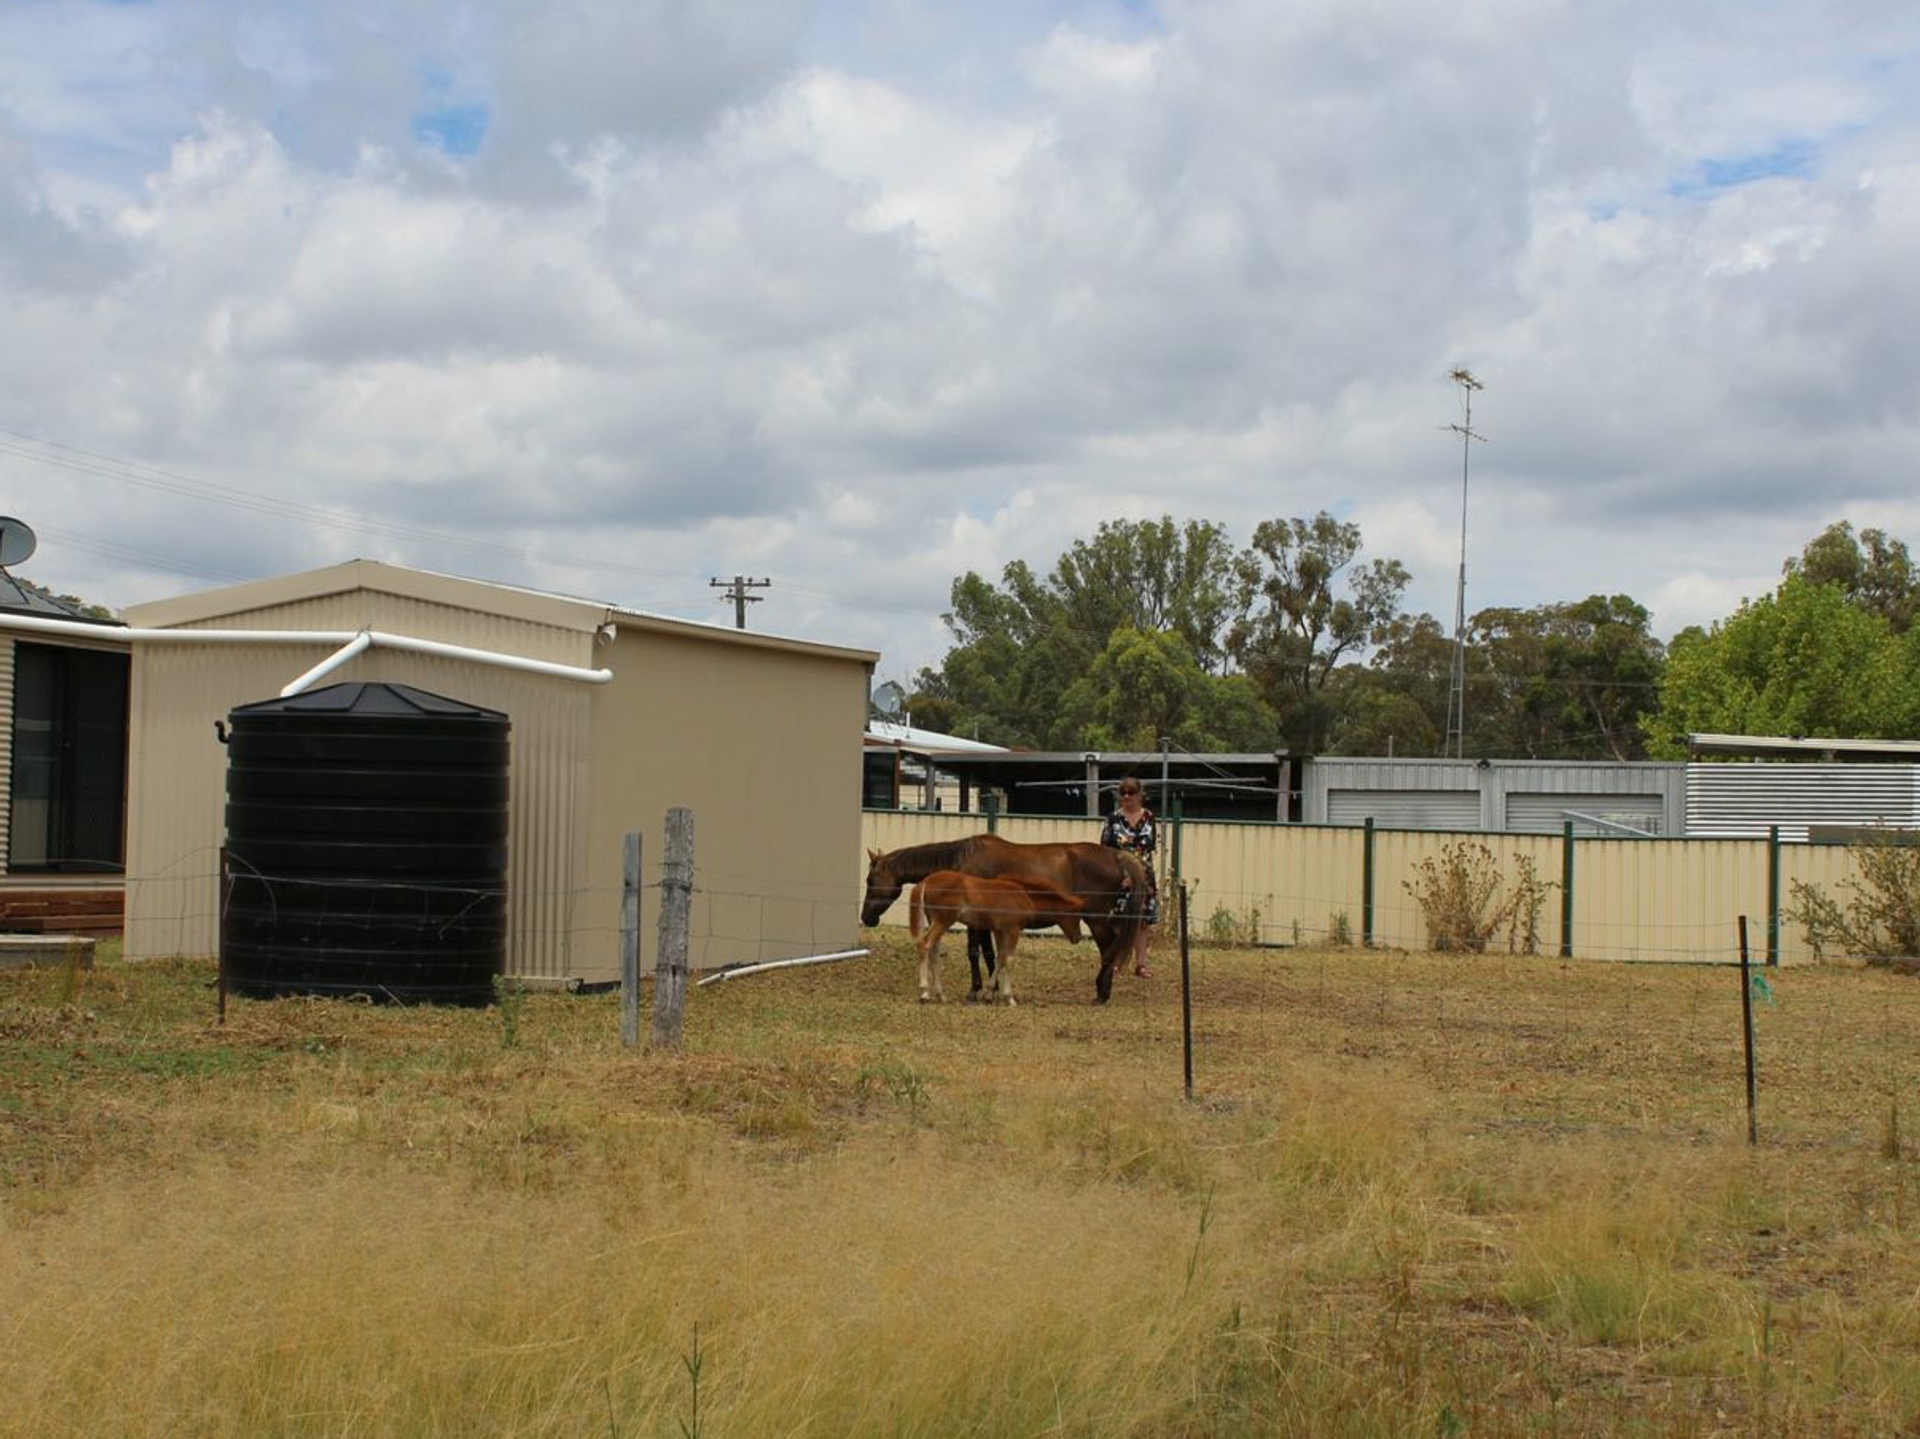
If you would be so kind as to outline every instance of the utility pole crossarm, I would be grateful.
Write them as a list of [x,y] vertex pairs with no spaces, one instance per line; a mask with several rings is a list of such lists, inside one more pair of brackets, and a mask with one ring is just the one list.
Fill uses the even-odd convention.
[[771,588],[771,578],[754,579],[737,574],[730,581],[719,578],[710,579],[709,586],[724,588],[723,601],[732,601],[735,611],[735,627],[742,630],[746,628],[746,604],[759,602],[764,597],[749,593],[750,590]]

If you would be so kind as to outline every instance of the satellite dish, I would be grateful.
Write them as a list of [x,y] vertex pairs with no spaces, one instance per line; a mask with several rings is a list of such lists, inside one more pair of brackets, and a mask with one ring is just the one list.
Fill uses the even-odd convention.
[[33,555],[37,547],[37,539],[32,529],[23,521],[9,516],[0,516],[0,569],[24,562]]
[[905,708],[906,695],[902,686],[896,682],[888,681],[875,688],[872,697],[872,704],[878,714],[890,720],[897,720]]

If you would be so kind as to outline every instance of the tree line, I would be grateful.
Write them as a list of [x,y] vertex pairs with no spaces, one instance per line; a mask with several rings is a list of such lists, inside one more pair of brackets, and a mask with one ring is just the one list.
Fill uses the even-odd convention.
[[[1455,635],[1431,615],[1402,610],[1410,575],[1397,559],[1363,559],[1360,527],[1326,514],[1263,522],[1240,548],[1224,526],[1205,520],[1110,521],[1073,543],[1044,576],[1015,560],[995,583],[972,571],[954,580],[945,621],[953,641],[942,662],[916,675],[908,704],[915,725],[1010,746],[1054,750],[1155,750],[1164,736],[1179,750],[1436,756],[1447,739]],[[1628,760],[1685,757],[1686,735],[1697,732],[1888,738],[1920,738],[1920,582],[1905,544],[1880,530],[1837,521],[1784,563],[1779,586],[1711,625],[1657,639],[1646,607],[1624,593],[1475,612],[1460,642],[1464,676],[1463,751],[1470,757]]]

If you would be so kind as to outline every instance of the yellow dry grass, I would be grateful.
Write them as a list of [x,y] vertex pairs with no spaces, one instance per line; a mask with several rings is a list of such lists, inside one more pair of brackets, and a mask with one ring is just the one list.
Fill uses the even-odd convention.
[[1195,1096],[1184,1097],[1177,955],[1092,1007],[1090,950],[1029,940],[1015,1010],[919,1006],[905,942],[879,935],[874,958],[711,985],[691,994],[684,1055],[622,1052],[614,997],[528,996],[504,1014],[239,1001],[217,1026],[207,963],[0,975],[0,1436],[574,1436],[1895,1435],[1920,1427],[1920,1203],[1910,1096],[1920,1031],[1920,980],[1855,969],[1788,970],[1759,1009],[1762,1144],[1747,1148],[1734,973],[1345,951],[1194,952]]

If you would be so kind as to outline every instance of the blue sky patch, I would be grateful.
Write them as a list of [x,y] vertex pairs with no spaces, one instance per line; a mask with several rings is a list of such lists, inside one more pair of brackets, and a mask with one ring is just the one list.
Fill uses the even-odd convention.
[[412,130],[417,139],[451,156],[462,157],[474,154],[483,142],[490,117],[488,107],[478,103],[436,106],[419,112],[413,117]]
[[1770,178],[1811,178],[1816,171],[1819,152],[1817,146],[1810,140],[1787,141],[1769,151],[1744,155],[1702,159],[1691,175],[1675,180],[1670,189],[1674,195],[1684,197],[1719,191]]

